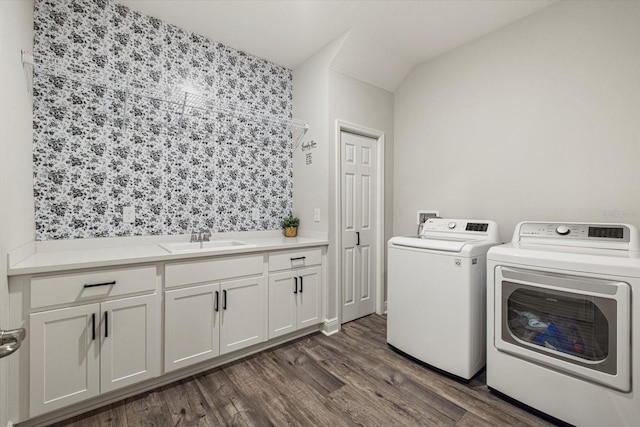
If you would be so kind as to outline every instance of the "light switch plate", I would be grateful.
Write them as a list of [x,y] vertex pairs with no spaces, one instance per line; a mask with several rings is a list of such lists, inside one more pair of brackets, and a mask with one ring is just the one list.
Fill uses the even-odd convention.
[[258,208],[252,208],[252,220],[254,221],[258,221],[260,218],[260,212]]
[[134,223],[135,221],[135,207],[133,206],[124,206],[123,209],[123,222],[126,223]]
[[319,208],[315,208],[314,211],[314,221],[316,222],[320,222],[320,210]]

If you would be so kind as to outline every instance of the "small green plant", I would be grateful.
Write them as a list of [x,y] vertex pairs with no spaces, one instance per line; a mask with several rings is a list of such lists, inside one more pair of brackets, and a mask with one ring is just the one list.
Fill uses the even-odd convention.
[[298,227],[300,222],[299,217],[294,217],[291,213],[289,216],[282,219],[281,223],[283,228],[294,227]]

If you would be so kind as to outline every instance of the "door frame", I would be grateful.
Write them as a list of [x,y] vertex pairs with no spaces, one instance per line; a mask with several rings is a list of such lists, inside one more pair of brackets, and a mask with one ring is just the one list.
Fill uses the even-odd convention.
[[377,192],[376,211],[378,220],[375,226],[376,237],[375,241],[376,245],[375,258],[376,262],[375,277],[375,312],[382,315],[385,311],[384,292],[384,255],[385,251],[384,226],[385,221],[384,212],[385,201],[384,197],[385,181],[384,177],[385,141],[385,135],[383,131],[363,126],[343,120],[337,119],[335,123],[335,144],[334,157],[336,175],[334,180],[335,210],[333,214],[335,222],[333,241],[336,242],[334,254],[334,260],[335,270],[334,275],[337,309],[338,331],[342,324],[342,310],[343,306],[342,295],[342,263],[341,254],[342,240],[341,236],[342,210],[342,150],[341,131],[376,139],[377,156],[375,169],[377,175],[376,194]]

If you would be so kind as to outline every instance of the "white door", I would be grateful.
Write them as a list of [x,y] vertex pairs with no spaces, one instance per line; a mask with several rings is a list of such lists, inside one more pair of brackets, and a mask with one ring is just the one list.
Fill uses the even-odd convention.
[[221,310],[220,333],[220,354],[225,354],[264,341],[266,337],[267,321],[265,308],[266,304],[264,277],[247,278],[221,283]]
[[181,368],[219,355],[219,313],[221,306],[219,284],[209,284],[165,292],[165,372]]
[[105,393],[147,379],[152,378],[160,374],[160,339],[156,323],[160,317],[157,315],[158,299],[156,295],[143,296],[121,299],[102,303],[100,308],[101,312],[100,334],[102,345],[100,353],[101,379],[101,392]]
[[78,402],[98,395],[100,390],[99,349],[99,304],[91,304],[75,307],[30,314],[30,416],[34,416]]
[[373,313],[375,309],[375,256],[376,252],[375,241],[377,190],[376,167],[376,139],[341,131],[341,212],[341,252],[342,270],[341,274],[342,312],[342,323]]

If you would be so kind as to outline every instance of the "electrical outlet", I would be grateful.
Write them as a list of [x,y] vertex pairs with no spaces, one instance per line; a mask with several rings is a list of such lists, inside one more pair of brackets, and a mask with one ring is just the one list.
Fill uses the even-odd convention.
[[135,207],[133,206],[124,206],[123,209],[123,222],[126,223],[134,223],[135,221]]
[[254,221],[258,221],[260,218],[260,212],[258,208],[252,208],[251,214],[252,216],[252,220]]
[[315,208],[314,211],[314,221],[316,222],[320,222],[320,210],[319,208]]

